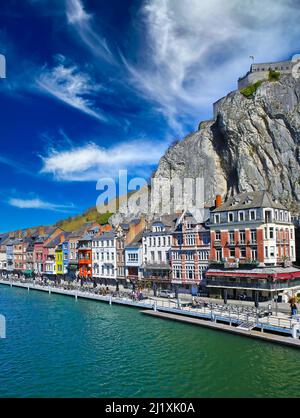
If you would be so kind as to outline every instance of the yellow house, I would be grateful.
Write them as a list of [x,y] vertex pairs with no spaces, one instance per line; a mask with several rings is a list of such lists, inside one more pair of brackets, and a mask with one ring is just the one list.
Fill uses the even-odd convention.
[[60,244],[56,247],[55,254],[55,271],[56,275],[63,275],[64,273],[63,260],[63,256],[62,243],[63,243],[65,239],[64,235],[62,235],[60,239]]
[[60,245],[56,248],[55,253],[55,271],[56,275],[62,275],[63,273],[63,257],[62,246]]

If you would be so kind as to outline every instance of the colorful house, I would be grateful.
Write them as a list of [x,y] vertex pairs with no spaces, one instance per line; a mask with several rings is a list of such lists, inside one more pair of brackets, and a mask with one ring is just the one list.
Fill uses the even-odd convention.
[[92,236],[89,234],[87,234],[79,240],[78,245],[78,258],[79,272],[79,276],[82,278],[91,278],[92,276]]
[[55,252],[55,274],[58,275],[62,275],[64,274],[63,267],[63,257],[62,244],[60,244],[56,247]]
[[114,231],[109,231],[111,232],[106,232],[92,239],[92,248],[93,270],[93,278],[105,279],[106,283],[115,284],[117,279],[116,244],[116,235]]
[[257,301],[262,300],[269,300],[276,294],[279,289],[284,292],[300,290],[300,271],[291,266],[296,261],[295,240],[295,228],[291,218],[291,213],[276,199],[269,193],[265,191],[248,192],[233,196],[223,204],[221,198],[217,199],[216,207],[211,213],[210,225],[211,241],[211,261],[210,268],[206,275],[207,287],[212,295],[231,297],[235,299],[244,298]]
[[171,258],[172,284],[177,288],[180,293],[189,292],[194,293],[198,292],[199,285],[203,285],[203,280],[209,265],[210,251],[210,232],[208,227],[203,223],[198,223],[192,214],[186,211],[178,218],[173,235],[173,240],[171,250]]

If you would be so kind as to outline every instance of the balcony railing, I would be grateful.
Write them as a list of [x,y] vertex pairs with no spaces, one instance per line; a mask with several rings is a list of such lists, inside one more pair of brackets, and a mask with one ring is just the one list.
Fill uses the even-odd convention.
[[279,282],[275,283],[275,282],[256,281],[246,282],[241,282],[225,280],[216,280],[214,281],[207,277],[207,287],[229,287],[236,288],[257,289],[269,291],[273,290],[273,291],[300,286],[300,279],[291,280]]

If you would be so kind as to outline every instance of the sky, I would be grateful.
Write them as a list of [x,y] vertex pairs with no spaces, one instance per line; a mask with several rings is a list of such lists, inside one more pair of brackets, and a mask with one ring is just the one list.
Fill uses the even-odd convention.
[[255,62],[266,62],[287,59],[300,52],[300,4],[296,0],[116,0],[9,0],[0,3],[0,53],[6,58],[6,79],[0,79],[0,232],[55,222],[82,212],[95,204],[100,192],[95,187],[100,178],[118,178],[119,170],[127,169],[129,179],[138,176],[149,180],[160,158],[173,141],[181,139],[198,128],[199,122],[212,118],[212,103],[237,88],[237,79],[248,71],[254,55]]

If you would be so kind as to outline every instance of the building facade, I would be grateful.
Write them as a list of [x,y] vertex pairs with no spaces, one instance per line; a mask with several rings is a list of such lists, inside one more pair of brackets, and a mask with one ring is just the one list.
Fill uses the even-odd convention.
[[171,251],[172,284],[182,291],[197,293],[205,277],[205,274],[208,268],[210,255],[210,233],[208,227],[204,224],[199,224],[189,212],[184,212],[178,219],[174,229]]
[[163,216],[153,222],[144,230],[142,239],[143,257],[142,272],[144,280],[159,284],[163,287],[170,287],[172,277],[171,274],[171,270],[170,259],[173,234],[177,218],[177,215],[172,215],[168,216]]
[[127,280],[131,282],[135,283],[142,279],[143,250],[142,243],[142,232],[140,232],[135,238],[132,242],[125,246],[125,275]]
[[262,191],[261,192],[243,193],[230,198],[224,204],[220,201],[212,212],[210,221],[211,241],[211,253],[210,268],[206,275],[207,279],[207,288],[216,293],[221,294],[225,288],[229,296],[237,298],[242,294],[249,299],[260,298],[270,298],[275,289],[275,285],[270,286],[268,279],[282,288],[291,288],[290,281],[297,277],[297,271],[287,271],[289,282],[279,283],[280,277],[284,279],[286,277],[284,268],[291,268],[296,259],[295,238],[295,229],[291,219],[291,214],[276,200],[267,192]]
[[116,233],[113,231],[104,233],[99,236],[92,239],[92,249],[93,271],[93,277],[99,279],[103,282],[104,281],[108,284],[115,284],[117,279],[117,260]]

